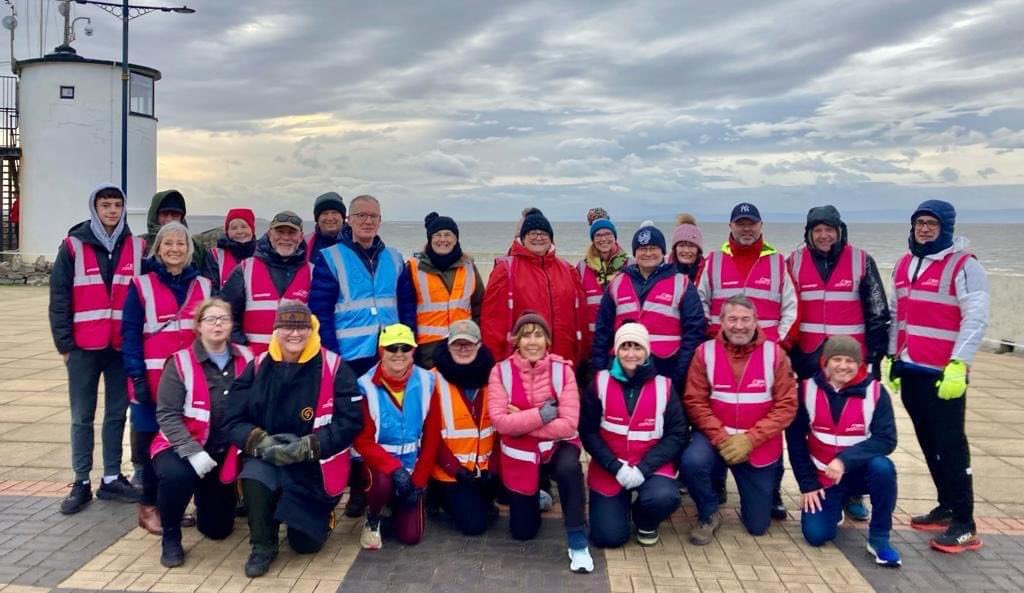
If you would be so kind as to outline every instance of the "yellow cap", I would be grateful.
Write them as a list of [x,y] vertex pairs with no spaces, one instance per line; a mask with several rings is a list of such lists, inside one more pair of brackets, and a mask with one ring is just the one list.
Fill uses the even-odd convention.
[[417,345],[412,329],[402,323],[397,323],[384,327],[381,331],[379,338],[379,347],[385,347],[398,344],[406,344],[414,347]]

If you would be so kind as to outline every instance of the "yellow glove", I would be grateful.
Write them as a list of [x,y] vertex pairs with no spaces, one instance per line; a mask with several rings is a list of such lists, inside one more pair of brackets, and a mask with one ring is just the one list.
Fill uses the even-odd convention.
[[962,397],[966,392],[968,381],[968,366],[962,361],[954,359],[949,362],[944,369],[940,378],[936,383],[938,390],[937,396],[941,399],[946,400],[950,400]]
[[748,458],[753,448],[753,444],[746,434],[740,433],[729,436],[719,447],[719,452],[728,465],[734,465],[745,462]]
[[894,357],[890,355],[882,357],[880,375],[884,385],[891,395],[896,395],[900,390],[901,382],[899,377],[893,375]]

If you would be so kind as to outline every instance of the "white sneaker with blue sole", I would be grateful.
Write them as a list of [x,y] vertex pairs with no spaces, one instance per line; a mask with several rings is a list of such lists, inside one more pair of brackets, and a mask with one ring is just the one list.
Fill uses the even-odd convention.
[[578,573],[588,573],[592,572],[594,568],[594,564],[588,547],[580,549],[568,549],[568,554],[570,561],[570,571]]

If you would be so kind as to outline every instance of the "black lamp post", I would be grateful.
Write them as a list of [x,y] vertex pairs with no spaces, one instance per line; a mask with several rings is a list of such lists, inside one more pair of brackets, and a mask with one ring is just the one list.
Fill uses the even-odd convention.
[[121,190],[127,197],[127,135],[129,104],[129,84],[130,74],[128,62],[129,28],[129,21],[152,12],[172,12],[182,14],[190,14],[196,11],[186,6],[172,7],[131,5],[125,0],[121,3],[106,2],[91,0],[72,0],[78,4],[87,5],[94,5],[122,20],[122,102],[121,125]]

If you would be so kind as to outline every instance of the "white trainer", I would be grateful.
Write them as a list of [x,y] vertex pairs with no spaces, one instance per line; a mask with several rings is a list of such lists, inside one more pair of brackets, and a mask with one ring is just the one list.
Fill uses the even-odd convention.
[[592,572],[594,568],[594,564],[588,547],[580,549],[568,549],[568,553],[570,561],[570,571],[578,573],[588,573]]

